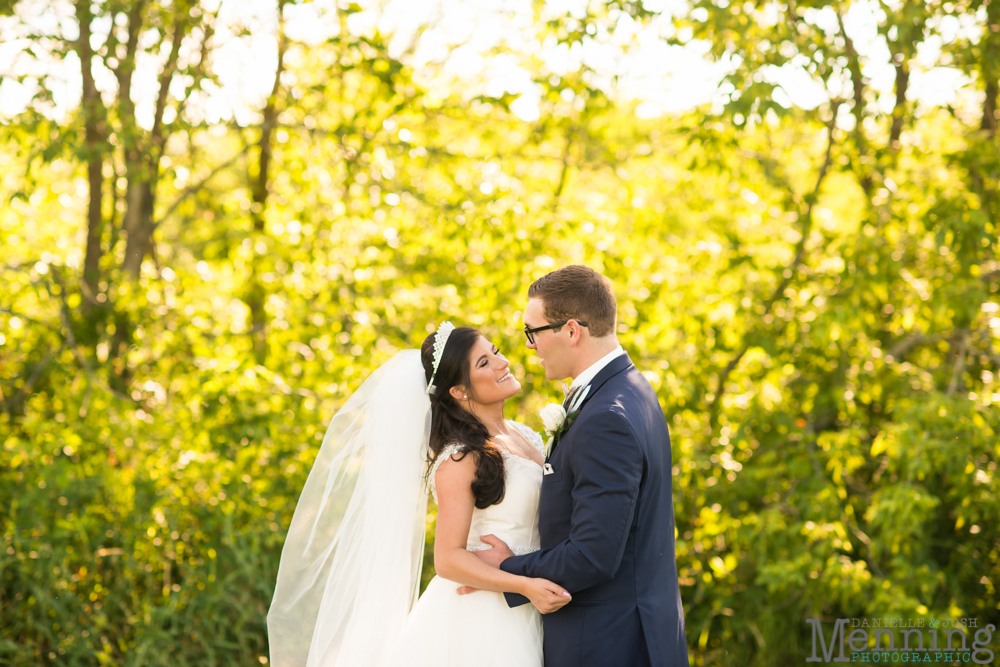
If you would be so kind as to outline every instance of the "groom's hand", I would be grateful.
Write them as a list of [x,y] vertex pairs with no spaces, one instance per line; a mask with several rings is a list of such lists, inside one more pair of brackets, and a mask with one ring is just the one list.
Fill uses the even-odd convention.
[[494,535],[490,534],[489,535],[481,536],[480,539],[483,543],[489,544],[492,548],[487,550],[475,551],[475,555],[492,567],[499,569],[501,563],[508,558],[513,557],[514,554],[505,542]]
[[[514,556],[507,544],[495,536],[492,534],[480,537],[481,542],[491,545],[491,549],[472,552],[479,558],[492,567],[499,569],[500,564],[508,558]],[[459,595],[465,595],[482,590],[469,586],[462,586],[456,590]]]

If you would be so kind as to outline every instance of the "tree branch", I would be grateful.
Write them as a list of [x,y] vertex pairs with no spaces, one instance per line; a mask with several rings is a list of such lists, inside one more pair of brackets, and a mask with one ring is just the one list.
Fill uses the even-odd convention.
[[[831,118],[827,126],[827,144],[823,162],[818,172],[814,187],[804,199],[805,208],[800,215],[802,222],[801,236],[797,243],[793,262],[783,273],[783,278],[765,304],[763,316],[769,315],[777,302],[783,295],[798,269],[804,261],[807,241],[812,228],[812,212],[832,161],[832,151],[835,141],[836,118],[840,102],[834,101]],[[719,407],[725,388],[725,384],[729,376],[749,350],[748,334],[744,334],[744,342],[737,354],[731,359],[719,374],[712,402],[709,407],[711,423],[714,425],[717,419]]]
[[939,342],[954,335],[950,333],[948,334],[938,334],[930,336],[926,336],[922,334],[914,334],[900,342],[896,346],[889,350],[886,356],[897,360],[903,355],[917,346]]
[[148,153],[153,173],[157,172],[159,160],[162,155],[166,142],[163,132],[163,117],[169,92],[169,87],[176,69],[179,53],[187,25],[186,14],[181,8],[175,17],[173,33],[171,40],[171,49],[159,79],[159,88],[151,134],[152,141],[156,148],[155,154],[151,149]]
[[973,346],[970,346],[970,352],[986,355],[994,365],[995,367],[1000,368],[1000,356],[992,348],[992,346],[987,343],[987,348],[981,348]]
[[185,94],[182,99],[176,101],[178,118],[183,115],[187,103],[191,98],[190,92],[197,88],[204,79],[211,78],[207,72],[208,66],[209,43],[214,35],[215,31],[215,25],[222,4],[201,22],[203,33],[199,48],[199,60],[196,66],[187,68],[191,74],[191,84],[185,90]]
[[958,342],[958,349],[952,374],[946,394],[949,398],[956,393],[965,370],[969,336],[967,331],[963,330],[958,332],[959,341]]
[[864,544],[866,548],[866,561],[874,574],[880,577],[884,577],[884,573],[882,572],[874,558],[873,549],[873,540],[850,521],[845,516],[845,522],[850,531],[854,534],[856,538]]
[[754,160],[759,164],[770,181],[787,192],[793,197],[795,196],[794,187],[785,175],[780,173],[779,168],[780,166],[778,162],[767,155],[758,151],[741,148],[737,148],[736,153],[743,157]]
[[58,333],[58,329],[50,324],[24,314],[6,307],[0,306],[0,312],[5,312],[18,318],[49,329],[54,332]]
[[853,114],[855,118],[855,138],[859,154],[860,163],[858,167],[860,184],[866,196],[870,199],[873,186],[872,179],[865,162],[867,158],[867,143],[864,133],[863,123],[864,119],[864,83],[859,56],[850,37],[847,33],[842,14],[838,11],[836,14],[841,35],[845,41],[845,50],[852,82],[853,92]]
[[234,163],[249,150],[250,146],[246,146],[226,161],[215,167],[211,172],[198,182],[184,189],[162,216],[153,223],[154,230],[171,215],[188,197],[204,188],[206,184],[220,172],[229,167]]
[[566,141],[561,159],[562,165],[560,172],[560,177],[553,195],[553,208],[557,205],[560,199],[568,179],[568,175],[570,164],[570,155],[573,139],[573,134],[571,129],[567,134]]
[[28,378],[27,378],[23,387],[11,399],[8,411],[8,415],[12,417],[12,413],[17,407],[23,403],[25,399],[30,393],[35,383],[43,372],[51,363],[53,359],[66,348],[65,343],[56,349],[50,349],[43,359],[37,362]]

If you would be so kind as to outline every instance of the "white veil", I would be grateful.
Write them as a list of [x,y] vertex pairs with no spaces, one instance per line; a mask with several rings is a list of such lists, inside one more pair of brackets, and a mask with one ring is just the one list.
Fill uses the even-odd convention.
[[423,484],[431,414],[420,350],[405,350],[375,371],[332,419],[295,511],[282,552],[273,600],[267,618],[271,663],[275,667],[367,667],[377,664],[389,638],[395,637],[418,594],[425,530],[427,495]]

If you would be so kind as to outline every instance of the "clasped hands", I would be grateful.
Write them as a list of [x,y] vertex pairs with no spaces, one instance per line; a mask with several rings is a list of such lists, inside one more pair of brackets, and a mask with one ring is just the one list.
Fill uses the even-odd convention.
[[[560,586],[548,580],[539,578],[526,578],[527,582],[525,590],[520,592],[543,614],[554,612],[566,605],[572,599],[570,593]],[[506,543],[493,534],[479,537],[482,542],[491,545],[490,549],[472,552],[485,563],[494,568],[499,569],[502,562],[515,555]],[[459,595],[464,595],[482,590],[469,586],[462,586],[457,591]]]

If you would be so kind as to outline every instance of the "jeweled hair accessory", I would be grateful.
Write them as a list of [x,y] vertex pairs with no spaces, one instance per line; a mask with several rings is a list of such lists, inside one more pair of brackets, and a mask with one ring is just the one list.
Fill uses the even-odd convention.
[[446,344],[450,335],[456,328],[450,321],[444,321],[439,326],[435,334],[433,346],[433,367],[432,374],[427,389],[427,394],[434,394],[436,390],[434,380],[441,361]]

